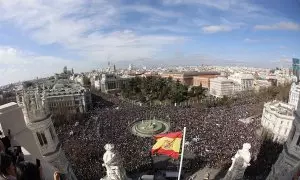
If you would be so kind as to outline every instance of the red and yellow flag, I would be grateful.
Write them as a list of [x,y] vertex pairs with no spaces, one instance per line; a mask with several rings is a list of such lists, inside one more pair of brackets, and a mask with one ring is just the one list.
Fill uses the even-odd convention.
[[182,132],[172,132],[170,133],[164,134],[160,134],[153,137],[156,139],[156,143],[155,144],[152,148],[151,153],[152,151],[152,154],[156,153],[166,155],[178,160],[180,148],[182,137]]

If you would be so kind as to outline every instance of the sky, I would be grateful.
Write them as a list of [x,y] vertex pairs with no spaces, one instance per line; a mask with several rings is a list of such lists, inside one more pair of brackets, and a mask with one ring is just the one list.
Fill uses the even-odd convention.
[[203,64],[214,65],[242,65],[260,67],[273,67],[290,65],[292,56],[300,58],[300,0],[183,0],[50,0],[0,0],[0,85],[36,77],[42,77],[50,75],[56,72],[61,72],[65,65],[78,72],[107,67],[108,61],[118,66],[126,66],[130,63],[144,65],[199,65]]

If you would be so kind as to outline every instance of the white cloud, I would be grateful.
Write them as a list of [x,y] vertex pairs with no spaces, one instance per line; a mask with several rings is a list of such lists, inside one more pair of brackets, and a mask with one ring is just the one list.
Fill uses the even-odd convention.
[[122,8],[121,9],[121,10],[126,12],[131,11],[131,12],[133,11],[148,14],[156,15],[162,17],[179,17],[183,14],[177,12],[162,10],[156,9],[149,6],[141,5],[129,5],[131,6],[126,6]]
[[219,9],[228,9],[229,7],[234,1],[222,0],[163,0],[163,3],[167,5],[171,5],[188,4],[200,4],[212,7]]
[[237,27],[226,25],[208,25],[210,26],[206,26],[202,27],[202,31],[205,33],[212,33],[223,32],[227,32],[231,31]]
[[260,40],[256,39],[246,38],[245,37],[244,42],[249,43],[253,43],[260,42]]
[[[161,51],[164,46],[176,43],[182,42],[183,37],[160,35],[147,35],[139,34],[130,30],[115,30],[119,23],[120,13],[131,11],[145,12],[156,16],[169,17],[178,16],[178,13],[174,13],[143,6],[121,7],[110,1],[102,0],[60,0],[46,1],[32,0],[26,1],[20,0],[0,1],[0,13],[1,11],[0,21],[7,21],[13,23],[27,34],[39,44],[57,44],[61,45],[67,50],[77,53],[83,59],[88,59],[100,62],[106,61],[107,56],[111,56],[111,61],[132,60],[140,58],[149,57]],[[108,32],[104,30],[108,28],[112,30]]]
[[259,30],[293,30],[295,31],[300,30],[300,24],[298,24],[291,22],[279,22],[279,23],[268,25],[258,25],[254,26],[254,29]]
[[31,53],[32,52],[25,52],[15,48],[11,47],[4,46],[0,46],[0,73],[2,74],[0,77],[0,85],[2,85],[14,82],[31,79],[37,77],[35,76],[43,77],[51,75],[56,72],[61,71],[61,68],[66,65],[71,65],[77,70],[86,70],[93,65],[93,62],[87,61],[84,62],[80,61],[78,62],[51,56],[43,56]]
[[166,5],[172,5],[191,4],[196,4],[214,8],[225,11],[240,11],[238,12],[244,11],[244,13],[254,12],[255,11],[259,11],[263,9],[261,8],[256,5],[252,4],[245,0],[163,0],[163,3]]

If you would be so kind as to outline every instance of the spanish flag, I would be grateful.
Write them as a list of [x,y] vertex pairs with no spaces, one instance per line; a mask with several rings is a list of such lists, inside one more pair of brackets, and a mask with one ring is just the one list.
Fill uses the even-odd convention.
[[153,137],[156,139],[156,143],[155,144],[152,148],[151,153],[152,151],[152,154],[156,153],[166,155],[178,160],[180,148],[182,137],[182,132],[172,132],[170,133],[164,134],[160,134]]

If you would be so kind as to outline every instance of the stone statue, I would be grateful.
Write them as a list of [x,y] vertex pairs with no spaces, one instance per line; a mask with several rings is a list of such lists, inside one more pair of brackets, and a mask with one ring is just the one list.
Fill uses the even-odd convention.
[[36,110],[37,107],[36,102],[34,97],[31,97],[30,102],[30,111]]
[[127,179],[125,170],[122,166],[121,159],[118,154],[114,149],[114,145],[112,144],[106,144],[104,147],[106,151],[103,156],[103,161],[105,162],[101,165],[104,166],[106,169],[107,175],[106,177],[101,179],[102,180],[125,180]]
[[227,173],[224,179],[225,180],[238,180],[243,178],[244,174],[245,171],[248,166],[250,166],[251,154],[249,150],[250,150],[251,146],[249,143],[244,143],[242,149],[238,150],[234,157],[232,159],[232,164]]
[[41,109],[42,107],[42,100],[38,92],[36,92],[35,95],[36,105],[36,109]]

